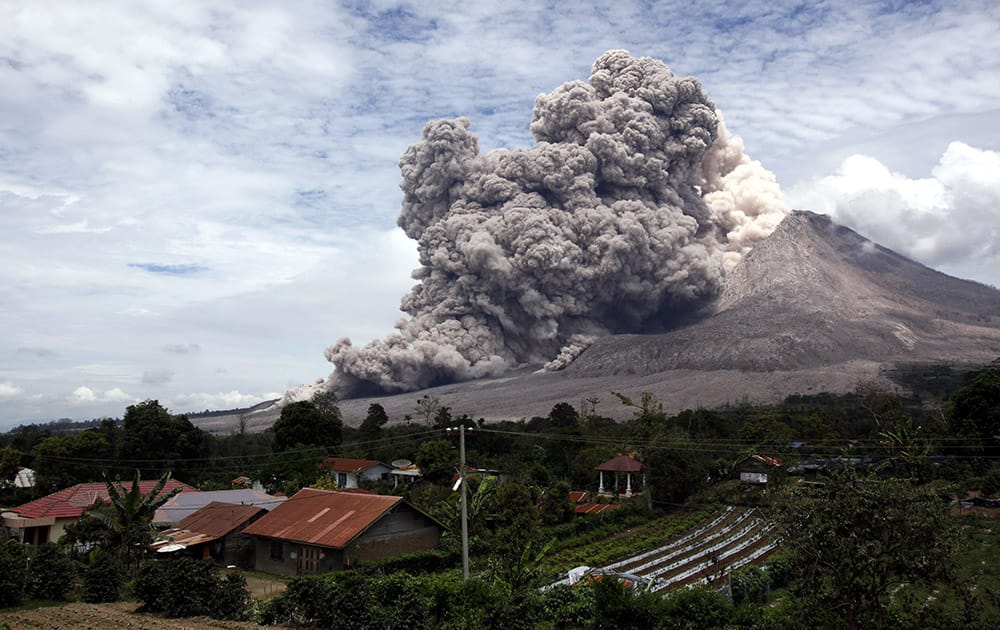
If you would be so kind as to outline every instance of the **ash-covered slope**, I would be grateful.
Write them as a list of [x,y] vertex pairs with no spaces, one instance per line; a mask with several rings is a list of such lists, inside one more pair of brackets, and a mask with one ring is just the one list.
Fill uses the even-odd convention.
[[599,339],[565,371],[578,376],[617,374],[650,374],[674,369],[767,371],[812,368],[859,360],[883,363],[929,361],[961,364],[985,362],[1000,356],[1000,291],[980,284],[947,276],[881,247],[824,216],[798,211],[787,217],[770,237],[758,244],[728,275],[722,293],[705,320],[665,334],[652,336],[618,335]]

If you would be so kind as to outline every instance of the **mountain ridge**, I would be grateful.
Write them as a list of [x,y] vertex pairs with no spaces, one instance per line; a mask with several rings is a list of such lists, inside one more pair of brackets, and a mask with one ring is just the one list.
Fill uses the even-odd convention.
[[[381,404],[395,423],[414,412],[418,398],[431,395],[457,415],[465,413],[488,421],[511,420],[545,414],[555,403],[598,399],[594,412],[621,419],[631,414],[610,392],[653,393],[669,412],[743,402],[775,403],[792,394],[851,392],[860,381],[875,380],[890,388],[896,386],[883,375],[900,364],[930,363],[972,367],[988,364],[1000,355],[1000,291],[978,283],[945,275],[877,244],[823,215],[795,210],[728,273],[720,295],[694,321],[665,333],[609,335],[598,339],[561,372],[537,373],[538,366],[522,366],[502,376],[456,383],[396,395],[342,400],[339,405],[348,424],[360,423],[372,401]],[[260,431],[273,423],[279,413],[276,407],[251,414],[249,428]],[[233,430],[239,415],[197,421],[204,428],[221,432]]]

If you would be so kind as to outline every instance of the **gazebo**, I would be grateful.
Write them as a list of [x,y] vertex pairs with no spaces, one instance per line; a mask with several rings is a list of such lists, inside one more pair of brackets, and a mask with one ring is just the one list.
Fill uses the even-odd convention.
[[[639,475],[643,469],[643,464],[638,461],[630,455],[619,455],[595,467],[595,470],[599,471],[600,476],[598,492],[601,494],[605,493],[604,477],[604,472],[614,473],[614,487],[617,491],[619,487],[619,473],[626,473],[626,482],[625,497],[631,497],[633,493],[632,488],[632,473]],[[641,484],[644,488],[645,482],[645,475],[641,477]]]

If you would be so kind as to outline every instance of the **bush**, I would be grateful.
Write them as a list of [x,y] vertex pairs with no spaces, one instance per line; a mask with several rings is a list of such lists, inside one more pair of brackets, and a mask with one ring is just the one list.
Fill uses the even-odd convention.
[[458,566],[461,557],[458,553],[441,550],[428,550],[413,552],[397,556],[360,563],[357,570],[362,573],[390,575],[396,573],[403,572],[413,575],[418,575],[428,573],[435,573]]
[[62,600],[73,588],[74,567],[73,562],[62,547],[54,543],[46,543],[38,547],[30,561],[25,588],[26,593],[29,597],[54,600]]
[[766,599],[770,586],[770,576],[767,571],[755,566],[746,566],[732,573],[731,578],[733,602],[738,605],[749,603],[763,603]]
[[88,557],[88,561],[83,570],[83,585],[82,598],[84,602],[93,603],[113,602],[119,600],[122,583],[122,568],[114,555],[102,550],[93,550]]
[[0,609],[21,604],[25,573],[25,556],[23,546],[14,537],[1,537],[0,542]]
[[252,606],[245,579],[239,575],[229,575],[224,578],[220,577],[218,567],[210,560],[197,560],[190,558],[182,558],[169,562],[151,562],[143,566],[135,583],[133,593],[143,604],[145,610],[164,614],[169,617],[186,617],[204,615],[217,619],[244,619],[250,616]]

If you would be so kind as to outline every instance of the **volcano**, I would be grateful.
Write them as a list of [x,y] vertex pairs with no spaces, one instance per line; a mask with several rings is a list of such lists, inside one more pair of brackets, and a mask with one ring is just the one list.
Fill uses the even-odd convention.
[[[989,286],[948,276],[893,252],[820,214],[795,210],[728,273],[719,296],[681,327],[656,335],[608,335],[597,340],[564,369],[557,372],[538,371],[539,365],[525,365],[500,377],[478,379],[396,395],[344,400],[339,404],[348,423],[361,422],[370,403],[379,402],[394,421],[414,412],[418,398],[427,394],[458,413],[492,421],[545,415],[557,402],[586,403],[596,412],[614,418],[630,417],[632,409],[623,407],[611,391],[633,396],[650,391],[670,413],[686,408],[713,407],[742,402],[775,403],[792,394],[841,393],[852,391],[860,381],[878,380],[900,364],[929,364],[976,368],[1000,357],[1000,291]],[[275,421],[277,409],[253,415],[252,426],[263,428]],[[194,420],[209,429],[220,430],[225,418]]]
[[732,370],[763,372],[813,369],[847,362],[981,364],[1000,356],[1000,292],[988,286],[947,276],[876,244],[822,215],[797,210],[788,216],[768,238],[756,246],[727,277],[721,294],[697,323],[661,335],[647,336],[621,335],[599,339],[566,370],[568,374],[587,375],[625,373],[646,375],[671,370]]

